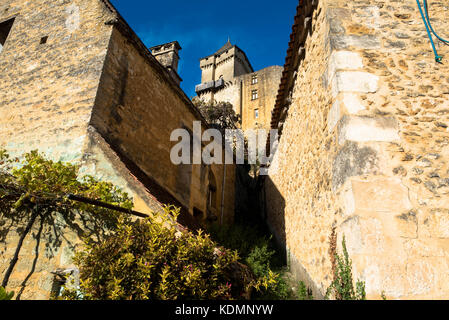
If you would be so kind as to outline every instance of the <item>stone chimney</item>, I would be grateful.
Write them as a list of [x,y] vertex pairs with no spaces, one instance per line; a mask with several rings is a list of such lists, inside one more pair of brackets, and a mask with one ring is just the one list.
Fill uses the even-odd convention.
[[177,40],[172,42],[152,47],[150,49],[154,57],[164,66],[175,81],[179,86],[182,80],[177,72],[179,59],[178,51],[182,49]]

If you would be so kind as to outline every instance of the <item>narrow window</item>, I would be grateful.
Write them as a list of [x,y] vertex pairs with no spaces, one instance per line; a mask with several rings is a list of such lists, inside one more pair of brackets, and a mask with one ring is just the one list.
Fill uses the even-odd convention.
[[258,99],[258,90],[252,90],[252,100],[254,100]]
[[259,117],[259,110],[257,109],[255,109],[254,114],[255,119],[258,119]]
[[14,18],[7,21],[0,23],[0,52],[1,52],[5,44],[9,34],[12,28],[14,22]]
[[252,75],[251,84],[257,84],[258,83],[258,79],[257,75]]
[[41,45],[46,44],[48,40],[48,36],[45,36],[41,38],[40,43]]
[[208,210],[215,209],[217,208],[217,189],[216,180],[214,175],[212,171],[210,171],[209,174],[209,182],[208,193],[207,206]]

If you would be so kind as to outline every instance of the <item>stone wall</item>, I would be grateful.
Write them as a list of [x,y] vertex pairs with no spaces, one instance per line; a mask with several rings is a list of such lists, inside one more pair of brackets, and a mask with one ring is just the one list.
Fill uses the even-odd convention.
[[[83,146],[86,140],[86,130],[91,113],[110,37],[111,27],[104,24],[113,17],[100,0],[52,1],[39,0],[33,1],[3,0],[0,5],[0,22],[15,17],[14,24],[0,56],[0,147],[6,147],[12,155],[39,148],[56,160],[70,161],[81,159]],[[41,44],[42,37],[48,37],[46,44]]]
[[[314,292],[314,296],[320,298],[331,280],[331,264],[328,252],[328,241],[335,215],[338,209],[331,187],[332,158],[336,151],[336,142],[329,133],[326,127],[326,117],[332,103],[332,97],[328,95],[328,90],[323,87],[322,75],[326,72],[327,66],[326,62],[327,54],[325,46],[327,29],[324,3],[320,1],[319,8],[311,13],[313,29],[307,29],[304,46],[308,51],[299,69],[296,82],[292,88],[292,100],[288,110],[288,115],[284,125],[279,146],[265,182],[267,221],[278,241],[286,250],[290,267]],[[275,172],[276,167],[280,168]]]
[[[15,17],[14,24],[0,56],[0,148],[5,148],[14,157],[36,148],[52,160],[69,162],[81,165],[80,174],[90,174],[104,181],[112,182],[133,197],[135,210],[147,213],[158,212],[163,204],[173,204],[183,209],[179,223],[197,228],[201,219],[205,219],[210,172],[215,176],[216,204],[212,211],[224,223],[232,223],[234,211],[235,182],[234,165],[226,166],[226,180],[222,165],[173,166],[169,157],[171,148],[176,142],[169,142],[172,130],[184,127],[192,129],[193,121],[202,119],[187,97],[122,19],[107,0],[83,0],[67,1],[39,0],[31,2],[24,1],[3,1],[0,5],[0,23]],[[40,229],[40,221],[36,222],[34,229],[26,238],[17,266],[12,274],[8,289],[19,293],[25,280],[20,299],[48,299],[54,280],[53,270],[73,267],[71,259],[75,247],[86,230],[105,232],[102,228],[93,228],[89,221],[68,222],[60,217],[44,226],[56,226],[59,231]],[[23,227],[19,223],[1,218],[0,223],[0,275],[2,279],[14,252]],[[202,212],[204,216],[193,218],[194,211]],[[222,202],[223,181],[226,185]]]
[[[253,73],[243,75],[239,77],[239,80],[243,82],[242,87],[241,99],[242,101],[242,126],[243,130],[258,128],[270,130],[271,114],[275,104],[276,95],[278,91],[283,68],[279,66],[271,66]],[[257,89],[258,98],[254,100],[252,98],[252,91]],[[257,76],[257,83],[253,84],[252,79],[253,76]],[[258,110],[258,119],[255,115],[255,110]]]
[[[171,148],[178,142],[170,142],[170,136],[175,129],[186,128],[193,132],[193,121],[201,121],[201,117],[182,91],[171,83],[165,74],[165,70],[161,71],[157,62],[143,56],[124,36],[118,29],[114,29],[112,36],[97,98],[91,121],[91,125],[108,141],[119,154],[124,154],[133,163],[191,212],[196,208],[206,214],[207,193],[209,170],[212,170],[217,180],[217,192],[221,195],[223,176],[222,166],[215,166],[211,168],[201,165],[176,165],[171,162],[170,155]],[[224,200],[225,206],[225,215],[228,220],[232,221],[234,206],[234,192],[228,192]],[[227,169],[227,179],[226,183],[232,186],[235,180],[234,176],[234,168],[231,164]],[[221,206],[221,196],[218,205]]]
[[[244,74],[225,82],[225,87],[215,92],[207,92],[199,97],[207,101],[213,98],[215,101],[232,103],[234,111],[242,117],[242,130],[255,129],[257,128],[270,130],[271,112],[275,104],[276,95],[278,90],[283,68],[279,66],[273,66],[262,69],[256,72]],[[252,90],[258,90],[258,99],[252,100]],[[252,80],[253,75],[257,75],[257,83],[253,85]],[[255,117],[255,109],[260,113],[258,118]]]
[[[329,236],[335,227],[340,245],[344,234],[354,266],[354,276],[366,281],[368,298],[379,298],[383,290],[389,299],[432,299],[445,298],[449,292],[447,271],[449,262],[449,240],[447,232],[449,217],[447,156],[448,152],[448,65],[435,63],[429,40],[415,1],[335,1],[320,1],[314,14],[310,34],[304,44],[305,53],[297,70],[291,104],[284,123],[274,123],[282,129],[282,136],[274,163],[280,170],[276,175],[273,168],[266,182],[268,220],[279,240],[287,248],[292,268],[322,295],[332,279],[329,251]],[[449,8],[445,1],[429,1],[429,9],[434,27],[446,38],[449,24],[446,18]],[[449,47],[439,46],[440,54],[446,56]],[[304,7],[310,1],[301,1]]]

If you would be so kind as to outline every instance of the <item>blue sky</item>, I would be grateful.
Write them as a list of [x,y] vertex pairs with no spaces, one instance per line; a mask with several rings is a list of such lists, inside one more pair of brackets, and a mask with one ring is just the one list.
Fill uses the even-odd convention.
[[227,0],[223,1],[203,0],[110,0],[145,44],[149,47],[176,40],[180,43],[182,49],[180,53],[181,59],[178,72],[183,79],[182,87],[189,97],[195,96],[194,87],[201,82],[201,71],[199,67],[199,59],[213,53],[226,43],[228,37],[246,53],[254,69],[258,70],[273,65],[279,65],[283,66],[297,4],[299,0]]

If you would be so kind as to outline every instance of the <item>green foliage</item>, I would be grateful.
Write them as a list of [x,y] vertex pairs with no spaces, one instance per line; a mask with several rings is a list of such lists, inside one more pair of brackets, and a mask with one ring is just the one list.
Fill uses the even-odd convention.
[[198,98],[191,100],[198,109],[210,126],[220,130],[231,129],[237,129],[240,121],[240,116],[235,112],[232,104],[228,102],[214,102],[216,101],[207,102]]
[[299,300],[313,300],[313,295],[311,289],[307,288],[304,282],[302,281],[301,280],[298,284],[298,288],[296,294]]
[[11,160],[4,150],[0,150],[0,159],[2,167],[0,174],[0,209],[4,214],[22,218],[34,209],[38,210],[40,214],[49,214],[57,212],[73,220],[77,212],[89,212],[105,219],[104,222],[116,222],[120,214],[114,211],[96,207],[77,202],[72,202],[64,197],[68,194],[75,194],[89,198],[98,200],[129,209],[133,207],[132,199],[125,193],[110,183],[97,181],[93,176],[78,177],[79,167],[71,164],[51,161],[36,151],[25,154],[21,162],[17,159]]
[[[78,174],[79,167],[68,163],[56,162],[47,159],[41,154],[35,151],[25,154],[22,161],[16,159],[10,160],[5,151],[0,150],[0,158],[3,162],[4,170],[0,171],[0,185],[2,185],[0,196],[4,199],[14,194],[21,193],[20,202],[16,202],[13,208],[20,209],[27,199],[29,204],[54,204],[54,200],[64,208],[63,204],[69,203],[70,210],[91,211],[95,209],[91,206],[87,206],[83,204],[75,203],[63,199],[63,196],[70,193],[75,194],[131,209],[133,205],[131,198],[111,183],[101,182],[90,176],[79,177]],[[113,212],[107,210],[108,215]],[[55,199],[55,195],[61,198]]]
[[[25,154],[22,159],[11,159],[4,150],[0,150],[0,213],[3,219],[9,219],[11,223],[0,225],[0,240],[4,240],[9,231],[10,226],[25,222],[31,227],[37,220],[41,225],[39,233],[48,235],[48,240],[53,242],[45,248],[53,251],[61,242],[66,228],[71,228],[86,239],[85,247],[77,253],[75,260],[81,271],[81,280],[79,289],[74,289],[71,283],[63,292],[63,299],[236,299],[249,298],[254,288],[258,292],[265,290],[276,281],[276,275],[270,271],[262,277],[255,277],[249,268],[240,263],[237,252],[218,247],[206,234],[185,233],[177,231],[176,219],[178,211],[168,207],[164,215],[133,222],[128,216],[109,210],[69,200],[65,195],[73,194],[102,201],[128,209],[132,209],[132,199],[126,194],[110,183],[100,182],[90,176],[79,177],[79,166],[48,160],[36,151]],[[12,260],[3,281],[6,284],[17,261]],[[16,250],[17,255],[21,249],[19,245]],[[32,235],[40,238],[39,234]]]
[[274,251],[268,248],[268,243],[263,243],[262,246],[255,246],[246,258],[245,261],[251,268],[254,273],[258,276],[262,276],[266,274],[270,271],[270,262],[275,253]]
[[[19,226],[17,230],[24,239],[34,223],[40,223],[38,234],[32,234],[37,240],[41,235],[46,235],[46,248],[47,254],[53,254],[61,244],[64,238],[65,229],[69,228],[80,236],[94,236],[100,239],[114,229],[119,219],[124,219],[123,215],[115,211],[92,206],[83,203],[70,201],[65,195],[74,194],[120,206],[129,209],[133,207],[132,199],[125,193],[110,183],[98,181],[90,176],[79,177],[78,173],[79,167],[71,164],[51,161],[36,151],[25,154],[20,158],[11,159],[6,151],[0,149],[0,218],[0,241],[4,241],[13,226],[27,225],[27,229]],[[17,261],[12,259],[2,282],[6,286]],[[21,249],[20,241],[16,250],[17,257]]]
[[387,298],[386,295],[384,291],[382,291],[381,296],[382,300],[385,300],[386,302]]
[[7,292],[4,288],[0,286],[0,301],[8,300],[12,300],[13,296],[14,296],[14,292]]
[[211,225],[209,229],[213,239],[219,243],[219,244],[237,251],[241,257],[241,261],[248,265],[253,273],[258,277],[265,278],[270,278],[273,280],[270,285],[253,295],[253,299],[276,300],[284,300],[293,298],[291,290],[284,277],[284,273],[282,260],[275,248],[275,246],[271,238],[267,237],[265,231],[260,228],[254,220],[249,223],[246,220],[247,224],[240,223],[230,226]]
[[343,252],[343,256],[341,256],[337,253],[335,253],[335,262],[336,262],[334,274],[334,279],[327,291],[326,298],[328,298],[332,295],[336,300],[366,300],[365,283],[361,281],[357,281],[354,289],[352,273],[352,262],[349,257],[346,246],[345,238],[344,237],[342,242]]
[[239,258],[236,252],[218,246],[208,235],[201,232],[197,234],[177,231],[175,220],[180,211],[171,207],[166,207],[164,215],[134,222],[124,222],[119,224],[116,233],[101,242],[86,241],[85,249],[76,254],[75,261],[80,269],[80,284],[79,293],[68,290],[64,291],[63,298],[69,300],[82,298],[88,300],[147,300],[206,299],[239,299],[247,297],[252,288],[260,289],[269,286],[273,280],[269,277],[254,279],[245,267],[237,262]]

